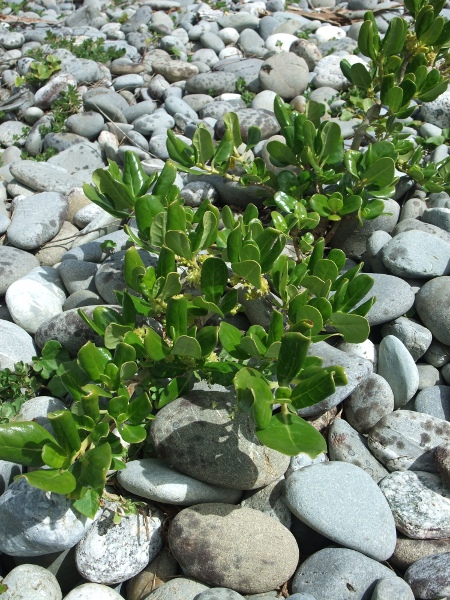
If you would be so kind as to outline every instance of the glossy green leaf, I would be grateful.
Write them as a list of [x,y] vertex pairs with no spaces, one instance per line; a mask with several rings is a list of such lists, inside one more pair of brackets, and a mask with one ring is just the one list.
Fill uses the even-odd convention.
[[127,187],[121,182],[116,181],[108,170],[102,169],[97,169],[92,176],[92,180],[102,194],[104,194],[112,202],[114,210],[125,210],[133,208],[135,200]]
[[201,288],[206,300],[217,304],[225,291],[228,281],[228,269],[225,263],[222,259],[215,257],[208,258],[203,264],[201,272]]
[[335,385],[333,373],[321,368],[318,372],[310,377],[303,379],[294,387],[290,400],[293,405],[297,410],[319,403],[335,392]]
[[341,312],[347,312],[351,309],[369,293],[374,284],[373,278],[366,274],[359,274],[358,276],[353,278],[349,283],[346,291],[344,303],[340,307]]
[[157,362],[165,359],[165,358],[170,352],[168,345],[164,341],[161,336],[156,333],[152,328],[148,328],[146,334],[144,338],[144,343],[145,349],[150,359]]
[[272,164],[277,167],[282,167],[297,164],[297,159],[295,155],[289,147],[285,144],[279,141],[270,141],[267,145],[267,150],[269,154]]
[[144,422],[147,416],[151,413],[152,409],[152,404],[146,392],[131,401],[129,404],[126,412],[127,416],[127,420],[133,425],[138,425]]
[[261,267],[256,261],[250,260],[240,262],[233,262],[231,265],[234,272],[241,277],[250,283],[255,287],[259,289],[261,286]]
[[193,167],[195,164],[195,156],[194,149],[177,137],[170,128],[169,128],[166,145],[168,153],[171,159],[185,167]]
[[[219,315],[222,319],[224,316],[224,314],[220,308],[216,304],[211,302],[207,302],[202,296],[197,296],[190,302],[188,306],[188,313],[200,316],[204,316],[209,313]],[[200,313],[196,310],[192,308],[200,309]]]
[[73,506],[78,512],[86,516],[91,519],[94,519],[100,507],[101,497],[97,492],[92,489],[87,489],[84,494],[82,498],[74,501]]
[[190,357],[195,359],[200,360],[202,356],[202,352],[201,347],[198,341],[194,338],[187,335],[180,335],[175,341],[172,350],[172,354],[185,357]]
[[160,409],[167,404],[179,397],[184,393],[188,392],[190,385],[190,379],[185,377],[175,377],[170,382],[162,391],[160,397],[156,403],[156,408]]
[[351,343],[362,343],[368,338],[370,330],[369,324],[366,318],[356,314],[349,314],[338,311],[338,312],[333,313],[330,319],[329,324],[337,329],[342,335],[345,341]]
[[192,141],[193,147],[195,148],[197,155],[197,162],[201,164],[205,164],[213,157],[214,153],[214,148],[210,132],[206,129],[205,125],[201,123],[195,132]]
[[310,344],[310,339],[299,333],[292,333],[288,332],[281,338],[281,345],[278,357],[277,372],[277,379],[280,386],[288,385],[295,378],[302,366],[307,354]]
[[66,453],[76,452],[80,449],[81,443],[77,427],[71,412],[67,410],[59,410],[47,414],[47,417],[51,423],[56,440]]
[[227,129],[224,135],[219,143],[216,148],[214,158],[213,160],[214,164],[220,165],[227,162],[232,154],[234,149],[233,137],[231,131]]
[[225,294],[221,299],[219,303],[219,307],[224,315],[232,311],[236,306],[238,302],[238,293],[236,289],[232,289]]
[[3,460],[20,464],[26,466],[40,467],[44,464],[41,457],[42,449],[46,443],[51,443],[56,444],[55,438],[36,422],[13,422],[0,425],[0,460]]
[[260,142],[261,138],[261,131],[259,127],[254,126],[250,126],[248,129],[247,138],[247,149],[251,149],[255,147]]
[[238,360],[245,360],[249,355],[240,348],[240,343],[243,336],[240,330],[224,321],[220,323],[219,334],[219,340],[226,352]]
[[117,427],[120,434],[124,441],[130,444],[135,444],[143,442],[146,438],[147,433],[145,428],[141,426],[137,425],[131,425],[124,423],[121,424],[117,423]]
[[[102,493],[106,482],[107,473],[110,467],[112,457],[111,448],[108,443],[104,443],[89,450],[79,458],[80,468],[80,474],[77,480],[79,484],[93,489],[100,494]],[[127,441],[122,433],[120,425],[118,427],[123,439]]]
[[336,265],[333,261],[326,259],[320,259],[315,263],[313,271],[313,275],[324,281],[328,279],[333,281],[337,278],[339,273],[338,269]]
[[52,469],[50,470],[38,470],[21,475],[28,481],[28,483],[32,486],[47,492],[51,492],[63,495],[68,494],[74,490],[76,486],[76,481],[73,475],[67,471],[59,472],[61,471]]
[[239,120],[237,115],[232,112],[228,112],[223,117],[223,121],[227,130],[231,132],[232,137],[234,145],[237,149],[242,143],[242,139]]
[[277,95],[274,101],[274,113],[277,120],[282,130],[292,124],[290,113],[283,100]]
[[50,443],[46,443],[42,450],[42,459],[44,464],[54,469],[60,469],[64,466],[68,466],[67,464],[69,456],[67,452],[60,446],[56,444]]
[[196,338],[201,348],[201,354],[203,357],[207,356],[213,352],[217,346],[218,340],[218,327],[214,326],[203,326],[197,333]]
[[308,321],[312,324],[311,331],[311,335],[315,335],[321,332],[323,328],[323,323],[322,316],[318,309],[310,305],[307,305],[299,309],[296,313],[294,323],[298,323],[302,321]]
[[188,260],[192,260],[192,254],[191,245],[188,236],[184,232],[180,231],[167,231],[165,235],[165,245],[172,250],[175,254],[180,256]]
[[388,28],[381,44],[381,52],[384,56],[397,55],[401,53],[405,44],[407,31],[409,26],[405,20],[399,17],[395,17],[390,20]]
[[129,287],[138,292],[141,290],[140,281],[145,272],[145,266],[136,248],[134,246],[129,248],[125,253],[124,268],[123,272],[125,281]]
[[301,453],[305,453],[314,458],[321,453],[326,451],[326,444],[322,435],[311,425],[296,415],[290,414],[278,413],[272,417],[268,426],[264,429],[256,431],[256,434],[262,444],[289,456],[295,456]]
[[78,362],[95,383],[101,381],[101,376],[104,372],[107,363],[111,361],[111,355],[107,349],[95,346],[90,340],[78,351]]
[[[175,166],[170,161],[166,161],[162,170],[157,179],[154,187],[152,193],[156,196],[160,198],[164,198],[166,197],[175,181],[177,170]],[[170,129],[170,133],[172,133]]]
[[142,167],[139,159],[135,153],[130,151],[126,151],[124,159],[123,176],[123,182],[129,189],[131,194],[136,197],[141,195],[146,183],[149,178],[145,173]]
[[382,157],[374,163],[361,175],[361,179],[363,179],[366,184],[371,183],[376,184],[379,188],[388,186],[393,183],[395,176],[395,164],[393,159],[389,157]]

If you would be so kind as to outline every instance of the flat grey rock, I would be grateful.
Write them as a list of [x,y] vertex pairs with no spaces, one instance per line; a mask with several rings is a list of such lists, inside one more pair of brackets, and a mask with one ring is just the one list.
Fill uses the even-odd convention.
[[[428,233],[416,230],[403,232],[397,235],[383,247],[381,253],[384,264],[394,275],[401,277],[409,277],[430,278],[450,274],[450,245],[439,238]],[[446,210],[450,209],[431,209],[435,210]]]
[[22,465],[17,464],[9,461],[0,460],[0,495],[4,493],[4,492],[13,481],[14,477],[21,474],[23,469]]
[[358,385],[352,393],[345,401],[345,417],[349,424],[361,433],[366,433],[374,426],[385,416],[391,413],[394,409],[394,396],[391,388],[386,380],[376,373],[370,373],[367,378]]
[[323,359],[323,367],[338,365],[344,367],[347,375],[348,381],[347,385],[336,387],[336,391],[324,400],[312,406],[299,410],[298,413],[302,418],[307,418],[319,416],[337,405],[350,395],[356,387],[359,384],[371,373],[373,366],[371,362],[361,357],[352,355],[335,348],[325,342],[321,342],[310,345],[309,354]]
[[450,553],[444,553],[425,557],[412,564],[405,573],[405,580],[411,587],[416,598],[427,599],[441,598],[450,594]]
[[393,391],[395,408],[398,408],[406,404],[414,395],[417,391],[419,383],[419,376],[416,364],[410,353],[400,339],[392,335],[385,336],[379,345],[378,358],[378,374],[386,380]]
[[285,503],[284,498],[284,493],[285,481],[284,478],[280,480],[269,484],[263,488],[253,491],[245,492],[240,506],[258,510],[277,520],[288,529],[291,527],[292,515]]
[[441,540],[426,539],[422,540],[414,539],[407,537],[398,532],[396,548],[389,562],[394,566],[404,571],[415,562],[427,556],[443,553],[450,552],[450,538],[445,538]]
[[11,224],[8,230],[8,241],[14,246],[26,250],[30,250],[35,249],[52,239],[60,230],[67,214],[68,206],[66,198],[62,194],[51,192],[48,193],[44,192],[23,199],[17,206],[12,217]]
[[344,419],[335,419],[329,428],[328,437],[328,450],[331,461],[340,461],[352,464],[364,470],[376,482],[380,481],[384,476],[388,475],[388,471],[378,462],[368,449],[366,439],[354,429]]
[[211,590],[207,590],[195,596],[194,600],[244,600],[243,596],[233,590],[226,588],[216,587]]
[[276,588],[292,576],[298,563],[298,546],[292,534],[276,520],[256,510],[249,508],[239,508],[230,504],[218,503],[191,506],[179,512],[171,523],[168,534],[169,547],[185,574],[215,587],[228,587],[240,593],[259,593]]
[[450,233],[444,230],[439,227],[432,224],[426,223],[416,218],[407,218],[401,220],[395,227],[392,232],[392,236],[396,237],[395,236],[403,232],[410,231],[421,231],[438,237],[445,242],[450,243]]
[[161,503],[185,506],[207,502],[214,502],[225,501],[231,504],[239,502],[241,495],[240,491],[216,486],[200,481],[181,473],[159,458],[145,459],[130,461],[125,469],[118,472],[118,481],[123,488],[136,495]]
[[431,473],[416,471],[407,471],[401,472],[397,471],[392,473],[380,482],[380,488],[388,502],[394,518],[397,529],[410,538],[419,539],[444,539],[450,537],[450,490],[442,482],[439,476]]
[[157,554],[162,546],[162,525],[163,515],[161,511],[154,508],[150,509],[148,516],[141,513],[127,515],[123,516],[119,524],[113,523],[114,513],[118,508],[113,503],[108,503],[99,517],[79,542],[76,549],[76,565],[80,574],[91,582],[105,584],[112,584],[124,581],[138,574]]
[[435,448],[444,442],[450,441],[450,423],[429,415],[407,410],[397,410],[384,417],[373,427],[368,436],[368,444],[371,451],[381,463],[385,465],[388,470],[393,471],[410,469],[423,471],[436,472],[436,468],[433,458],[433,452]]
[[312,555],[303,563],[296,572],[292,584],[293,593],[308,593],[318,600],[369,600],[378,581],[382,578],[396,578],[395,573],[387,567],[372,559],[354,550],[343,548],[325,548]]
[[68,194],[73,188],[82,186],[82,184],[90,180],[91,171],[87,172],[80,171],[73,175],[69,175],[67,170],[44,162],[40,162],[25,160],[14,163],[10,167],[10,171],[18,181],[36,192],[54,192],[64,194]]
[[[201,582],[187,576],[176,577],[168,581],[156,589],[151,594],[151,600],[192,600],[198,594],[211,589],[203,582]],[[81,600],[91,600],[92,596],[83,599]]]
[[235,93],[237,77],[233,73],[221,72],[211,72],[209,73],[201,73],[189,79],[186,84],[186,90],[188,93],[205,94],[209,94],[215,97],[216,96],[226,93]]
[[236,413],[234,419],[230,420],[230,411],[235,402],[234,393],[212,391],[194,391],[175,400],[161,409],[152,423],[151,434],[155,448],[159,456],[180,471],[199,480],[212,484],[240,490],[260,488],[276,480],[283,475],[289,464],[289,457],[260,444],[255,433],[253,420],[245,413]]
[[[344,462],[329,462],[314,465],[297,471],[288,477],[285,488],[285,501],[292,512],[302,521],[310,527],[331,540],[380,561],[388,559],[394,551],[396,539],[395,524],[388,504],[370,475],[360,468]],[[352,520],[347,519],[348,514],[352,514]]]
[[64,496],[40,490],[30,486],[23,478],[9,486],[5,493],[0,498],[0,550],[12,556],[36,556],[65,550],[74,546],[92,525],[93,521],[82,515],[73,509],[71,501]]

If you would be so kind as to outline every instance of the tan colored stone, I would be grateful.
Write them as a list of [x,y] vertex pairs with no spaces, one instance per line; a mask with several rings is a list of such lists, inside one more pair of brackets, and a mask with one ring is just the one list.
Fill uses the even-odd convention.
[[168,581],[175,577],[178,571],[178,563],[168,549],[163,549],[154,560],[150,562],[146,568],[127,582],[127,596],[128,600],[144,600],[153,591]]

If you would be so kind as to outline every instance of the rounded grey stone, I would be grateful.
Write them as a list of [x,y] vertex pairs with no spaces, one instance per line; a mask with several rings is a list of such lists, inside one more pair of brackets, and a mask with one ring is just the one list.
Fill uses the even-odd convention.
[[260,70],[259,77],[262,89],[274,91],[285,100],[291,100],[305,91],[309,82],[309,70],[307,62],[303,58],[292,52],[285,52],[271,56],[265,61]]
[[222,118],[226,113],[233,112],[237,112],[238,110],[245,109],[245,103],[240,99],[232,99],[234,100],[218,101],[212,101],[202,107],[199,111],[199,117],[203,119],[209,117],[218,120]]
[[53,238],[57,234],[64,222],[68,208],[68,204],[66,199],[62,194],[49,192],[45,192],[24,198],[16,207],[8,231],[8,241],[14,246],[25,250],[29,250],[37,248]]
[[422,540],[412,539],[399,533],[397,537],[397,541],[396,548],[389,562],[394,566],[404,571],[411,565],[418,560],[430,555],[448,552],[450,552],[450,538],[446,538],[441,540]]
[[[127,286],[123,275],[125,258],[125,251],[120,251],[115,253],[105,260],[98,268],[95,275],[95,285],[99,293],[105,300],[108,304],[114,304],[117,300],[114,292],[117,290],[124,290]],[[151,266],[156,267],[157,261],[157,255],[145,251],[139,250],[139,254],[146,267]]]
[[447,91],[431,102],[424,102],[421,106],[421,113],[423,121],[442,128],[446,128],[450,126],[450,91],[448,88]]
[[[194,391],[187,396],[179,398],[161,409],[152,424],[151,434],[157,453],[180,471],[202,481],[234,489],[256,489],[268,484],[283,475],[289,464],[289,458],[260,444],[256,436],[252,419],[244,413],[238,413],[230,421],[230,411],[235,402],[234,394],[230,392],[204,391]],[[241,466],[236,470],[236,463]],[[225,438],[227,443],[222,443]]]
[[[168,581],[156,589],[151,594],[151,600],[193,600],[194,597],[200,593],[209,589],[209,586],[205,585],[204,583],[185,576],[177,577]],[[86,597],[81,600],[89,600],[93,597]]]
[[345,416],[350,425],[356,429],[359,433],[367,433],[371,428],[377,424],[379,420],[394,410],[394,396],[391,388],[386,380],[376,373],[372,373],[363,381],[358,385],[352,393],[345,401]]
[[46,429],[53,434],[53,429],[47,417],[48,413],[53,411],[66,409],[66,406],[60,399],[49,396],[38,396],[25,401],[22,405],[16,419],[18,421],[34,421]]
[[264,487],[259,490],[247,492],[244,493],[244,497],[241,503],[241,507],[246,507],[258,510],[276,519],[288,529],[290,529],[292,516],[284,501],[284,493],[285,479],[279,481],[273,482]]
[[440,385],[426,388],[420,391],[415,398],[414,403],[415,410],[421,413],[425,413],[442,420],[450,421],[450,386]]
[[212,485],[195,479],[177,471],[160,458],[150,458],[148,459],[134,460],[127,463],[126,469],[119,471],[117,477],[121,486],[128,491],[138,496],[162,503],[186,506],[207,502],[225,501],[232,504],[239,502],[241,495],[240,491]]
[[195,596],[194,600],[244,600],[243,596],[235,591],[228,588],[216,587],[213,589],[204,591],[199,594]]
[[150,509],[148,516],[140,513],[122,516],[120,523],[115,524],[113,520],[114,514],[118,507],[109,502],[99,517],[78,543],[76,551],[76,562],[77,568],[81,575],[93,583],[110,584],[122,582],[138,574],[157,554],[162,546],[162,512],[156,509]]
[[377,461],[367,448],[367,440],[354,429],[343,419],[335,419],[329,428],[328,437],[328,450],[331,461],[341,461],[352,464],[364,470],[376,482],[380,481],[384,476],[388,475],[388,471]]
[[[37,346],[42,349],[46,341],[53,340],[59,341],[69,352],[74,357],[80,348],[88,341],[92,341],[98,345],[103,344],[103,339],[88,326],[78,314],[78,309],[70,309],[46,321],[39,326],[35,334],[35,341]],[[86,306],[83,309],[90,318],[96,306]]]
[[438,369],[431,365],[427,364],[417,364],[419,375],[419,384],[418,391],[422,390],[428,387],[432,387],[438,385],[444,384],[444,379],[447,384],[448,382],[445,377],[445,373],[442,373],[442,379],[440,373]]
[[69,132],[84,136],[90,140],[96,139],[103,127],[105,122],[103,116],[97,112],[91,111],[90,111],[69,116],[66,121],[66,125]]
[[13,478],[21,474],[23,469],[22,465],[8,461],[0,460],[0,495],[2,495],[8,487],[13,481]]
[[392,232],[392,234],[394,237],[400,233],[413,230],[414,231],[420,231],[434,235],[438,237],[444,241],[450,244],[450,233],[441,228],[431,224],[422,221],[416,218],[407,218],[400,221],[395,227]]
[[222,503],[196,505],[185,509],[178,513],[171,523],[168,534],[169,547],[185,574],[213,586],[230,588],[240,593],[259,593],[274,589],[291,577],[298,563],[299,553],[297,544],[292,534],[275,519],[250,508],[239,508],[233,505]]
[[170,129],[174,127],[175,123],[174,119],[164,109],[160,109],[149,115],[145,114],[133,121],[133,125],[136,131],[142,135],[147,136],[153,133],[154,130],[159,128]]
[[347,376],[348,382],[345,386],[338,386],[335,392],[322,401],[312,406],[301,409],[297,413],[303,418],[317,417],[336,406],[351,394],[354,390],[373,370],[373,366],[371,362],[359,356],[349,354],[331,346],[325,342],[320,342],[310,345],[309,354],[313,356],[317,356],[323,360],[323,367],[339,365],[344,367]]
[[383,578],[379,580],[372,595],[370,600],[391,600],[394,598],[397,600],[414,600],[414,595],[412,590],[406,582],[399,577],[397,578]]
[[436,472],[436,466],[433,459],[433,452],[435,447],[450,440],[450,423],[429,415],[407,410],[397,410],[382,418],[370,431],[368,437],[368,445],[375,457],[391,471],[411,469],[432,472]]
[[450,277],[437,277],[425,283],[416,295],[415,307],[421,319],[424,324],[440,342],[447,345],[450,344],[450,306],[446,301],[450,293]]
[[450,552],[446,553],[438,554],[425,557],[412,564],[405,573],[405,580],[411,587],[416,598],[420,598],[425,600],[439,598],[446,596],[450,594]]
[[74,546],[92,525],[93,521],[82,515],[73,509],[71,501],[62,495],[43,491],[30,486],[23,478],[12,484],[0,498],[0,550],[12,556],[35,556],[65,550]]
[[400,317],[393,322],[382,326],[382,336],[392,335],[398,338],[408,350],[415,361],[422,357],[430,346],[432,339],[432,335],[430,331],[415,321],[404,317]]
[[414,395],[418,389],[419,381],[419,374],[413,358],[403,343],[396,337],[392,335],[387,335],[380,343],[378,355],[378,374],[386,380],[393,391],[395,408],[398,408],[406,404]]
[[0,370],[7,368],[14,370],[14,367],[17,362],[23,362],[31,365],[33,361],[33,357],[37,355],[37,351],[33,339],[29,334],[16,324],[6,320],[0,319]]
[[94,292],[98,291],[97,290],[94,279],[99,265],[95,263],[73,260],[67,260],[62,262],[58,267],[58,272],[69,294],[82,290],[88,290]]
[[257,29],[259,25],[259,19],[256,15],[246,12],[242,11],[237,13],[229,13],[219,18],[218,21],[219,25],[223,28],[232,28],[239,32],[239,33],[245,29]]
[[368,600],[380,578],[396,578],[395,573],[387,567],[372,559],[354,550],[343,548],[326,548],[315,553],[303,562],[295,574],[292,585],[292,592],[297,593],[308,593],[318,600]]
[[11,570],[5,578],[1,580],[1,583],[7,586],[6,592],[2,593],[4,600],[62,600],[62,594],[61,589],[55,576],[46,569],[37,565],[28,564],[18,566]]
[[[396,539],[395,524],[389,506],[371,476],[362,469],[352,464],[340,462],[329,462],[313,465],[295,472],[286,479],[285,492],[285,500],[290,510],[302,521],[316,531],[337,543],[360,552],[380,561],[388,559],[394,551]],[[351,521],[346,518],[349,514],[353,515]]]
[[[402,277],[410,277],[429,278],[450,274],[450,244],[428,233],[420,231],[406,231],[397,235],[383,247],[381,253],[384,264],[393,274]],[[446,210],[450,214],[450,209],[429,209],[436,211]]]
[[237,78],[233,73],[223,72],[216,71],[218,72],[201,73],[189,79],[186,83],[186,93],[208,94],[214,97],[226,93],[234,93],[236,89],[236,84]]
[[[356,218],[343,222],[331,242],[332,246],[342,249],[348,258],[359,261],[366,250],[367,241],[374,231],[380,230],[391,233],[396,225],[399,217],[400,209],[399,204],[393,200],[383,200],[384,206],[384,214],[372,220],[365,220],[362,228]],[[342,58],[336,57],[340,60]]]
[[91,306],[96,304],[100,305],[104,303],[103,299],[96,293],[86,290],[78,290],[67,297],[63,305],[63,310],[68,311],[77,308]]
[[97,600],[122,600],[123,596],[109,587],[100,584],[92,583],[87,583],[76,587],[65,596],[64,600],[91,600],[93,597]]
[[169,97],[165,100],[164,107],[166,109],[167,113],[173,116],[177,113],[181,114],[187,119],[191,121],[197,121],[198,119],[197,113],[187,104],[181,99],[171,96],[173,97]]
[[442,344],[437,340],[434,337],[428,349],[424,355],[423,360],[436,368],[440,368],[444,366],[449,363],[450,359],[450,349],[447,345]]
[[11,284],[28,273],[34,268],[39,266],[39,261],[31,254],[23,250],[22,250],[8,246],[0,246],[0,296],[4,295]]
[[397,529],[410,538],[421,539],[444,539],[450,537],[450,491],[442,482],[439,476],[431,473],[416,471],[395,471],[381,481],[379,485],[388,502],[394,518]]

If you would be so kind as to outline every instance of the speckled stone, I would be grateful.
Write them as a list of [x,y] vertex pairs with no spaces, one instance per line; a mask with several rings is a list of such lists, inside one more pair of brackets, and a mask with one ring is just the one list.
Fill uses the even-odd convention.
[[375,483],[379,481],[389,473],[375,458],[368,449],[366,439],[354,429],[344,419],[335,419],[329,428],[328,441],[328,450],[331,461],[341,461],[352,464],[362,469],[371,476]]
[[431,416],[407,410],[398,410],[391,413],[379,421],[368,434],[368,445],[375,457],[391,471],[411,469],[432,472],[437,472],[433,457],[434,448],[444,442],[450,441],[450,423]]
[[91,600],[95,597],[95,600],[122,600],[123,596],[114,590],[104,585],[93,583],[88,583],[75,587],[63,600]]
[[450,442],[446,442],[441,444],[435,448],[434,453],[434,459],[437,469],[441,476],[444,483],[448,486],[450,486]]
[[128,581],[126,585],[127,595],[128,600],[143,600],[149,593],[165,584],[167,582],[174,579],[178,572],[178,563],[167,548],[163,548],[151,562],[139,573]]
[[[295,472],[286,479],[285,494],[286,504],[295,516],[322,535],[337,543],[360,552],[378,561],[387,560],[394,551],[396,539],[395,524],[388,505],[373,479],[362,469],[354,465],[341,462],[328,462],[314,465]],[[352,515],[351,521],[346,517]]]
[[450,594],[450,552],[446,553],[428,556],[421,559],[416,562],[409,567],[405,574],[405,580],[411,587],[416,598],[420,598],[424,600],[432,600],[437,598],[441,598]]
[[433,336],[443,344],[450,345],[450,308],[447,302],[442,300],[449,297],[450,291],[450,277],[437,277],[425,283],[416,295],[415,307],[423,324],[432,332]]
[[218,503],[197,505],[185,509],[178,513],[171,523],[168,534],[169,547],[181,566],[184,573],[213,586],[230,588],[241,593],[259,593],[272,590],[288,580],[294,572],[298,562],[299,554],[298,546],[292,534],[276,520],[256,510]]
[[[178,576],[166,582],[151,593],[151,595],[145,594],[142,598],[142,600],[192,600],[198,594],[209,589],[209,586],[205,585],[205,584],[188,577]],[[91,596],[85,600],[92,600]],[[136,599],[141,600],[141,598]]]
[[232,392],[204,391],[195,391],[170,403],[160,410],[152,424],[151,433],[154,445],[158,455],[182,472],[201,481],[234,489],[257,489],[278,479],[283,475],[289,464],[289,457],[260,444],[256,436],[254,422],[248,414],[236,413],[234,419],[230,419],[230,412],[235,403],[235,396]]
[[400,233],[391,240],[382,248],[381,253],[383,262],[390,272],[399,277],[411,277],[428,278],[450,274],[450,245],[439,238],[428,233],[416,230]]
[[142,514],[123,516],[119,525],[113,522],[114,512],[117,507],[110,503],[77,545],[76,554],[76,562],[77,568],[81,575],[91,582],[105,584],[112,584],[124,581],[138,574],[156,555],[162,547],[162,524],[163,516],[162,512],[156,509],[151,509],[147,518]]
[[391,413],[394,409],[394,396],[391,388],[386,380],[376,373],[372,373],[363,381],[359,384],[348,398],[344,401],[345,416],[350,425],[356,429],[359,433],[366,433],[385,416]]
[[285,482],[284,478],[279,481],[274,482],[258,490],[254,491],[246,492],[240,506],[258,510],[278,520],[288,529],[290,529],[292,517],[291,513],[285,503],[283,498],[284,492]]
[[393,515],[397,529],[408,537],[416,539],[442,539],[450,537],[450,491],[442,482],[438,475],[417,471],[405,471],[403,472],[394,472],[380,482],[380,488],[387,500]]
[[414,400],[414,407],[417,412],[431,415],[436,418],[448,421],[450,420],[450,386],[439,385],[437,386],[429,387],[422,390],[418,393]]

